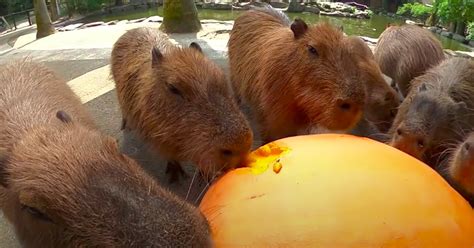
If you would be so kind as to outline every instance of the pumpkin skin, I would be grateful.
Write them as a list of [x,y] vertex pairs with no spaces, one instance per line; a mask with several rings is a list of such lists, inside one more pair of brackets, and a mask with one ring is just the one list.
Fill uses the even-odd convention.
[[428,166],[412,157],[392,147],[366,138],[337,134],[324,134],[292,137],[273,142],[261,147],[250,154],[246,167],[230,171],[211,186],[200,204],[200,209],[209,221],[216,247],[367,247],[474,247],[474,215],[471,207],[442,177]]

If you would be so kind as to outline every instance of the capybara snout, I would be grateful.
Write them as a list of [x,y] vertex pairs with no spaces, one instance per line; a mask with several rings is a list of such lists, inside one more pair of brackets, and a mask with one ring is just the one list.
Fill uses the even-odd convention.
[[[471,132],[464,141],[459,144],[456,149],[452,156],[448,167],[448,171],[450,178],[454,180],[468,195],[474,196],[474,132]],[[472,205],[472,200],[470,200],[470,201]]]

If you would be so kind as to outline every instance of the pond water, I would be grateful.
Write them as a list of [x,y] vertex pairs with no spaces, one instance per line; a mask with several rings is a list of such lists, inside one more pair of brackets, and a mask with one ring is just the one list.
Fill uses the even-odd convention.
[[[380,15],[374,15],[369,19],[360,19],[337,17],[324,16],[308,13],[287,13],[291,19],[299,17],[310,23],[314,23],[322,21],[326,21],[332,24],[344,26],[344,32],[350,35],[358,35],[376,38],[383,32],[388,23],[403,23],[403,20]],[[157,9],[153,9],[123,12],[91,17],[86,20],[89,21],[102,21],[106,22],[114,20],[129,20],[152,16],[156,15],[163,16],[163,7],[158,7]],[[199,9],[199,17],[201,20],[205,19],[209,19],[227,21],[234,20],[242,11]],[[470,51],[470,48],[454,40],[435,34],[435,35],[441,42],[444,48],[453,50]]]

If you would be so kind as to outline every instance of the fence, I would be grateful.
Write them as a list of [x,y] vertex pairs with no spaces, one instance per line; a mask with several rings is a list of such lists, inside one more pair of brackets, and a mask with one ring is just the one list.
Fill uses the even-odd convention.
[[15,29],[15,31],[18,27],[18,25],[22,24],[22,22],[27,20],[30,27],[33,23],[32,19],[33,21],[32,15],[34,18],[34,14],[30,13],[35,11],[32,9],[28,9],[30,10],[26,10],[14,13],[9,14],[4,16],[0,16],[0,31],[2,31],[8,29]]

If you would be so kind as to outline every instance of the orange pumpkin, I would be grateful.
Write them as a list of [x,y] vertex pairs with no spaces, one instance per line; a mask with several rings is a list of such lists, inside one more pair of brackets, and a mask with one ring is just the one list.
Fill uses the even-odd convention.
[[474,215],[471,207],[447,182],[427,165],[396,149],[378,142],[348,135],[327,134],[285,138],[260,147],[249,156],[248,167],[234,170],[225,175],[211,186],[201,202],[200,209],[210,222],[213,238],[217,247],[421,247],[443,247],[474,248]]

